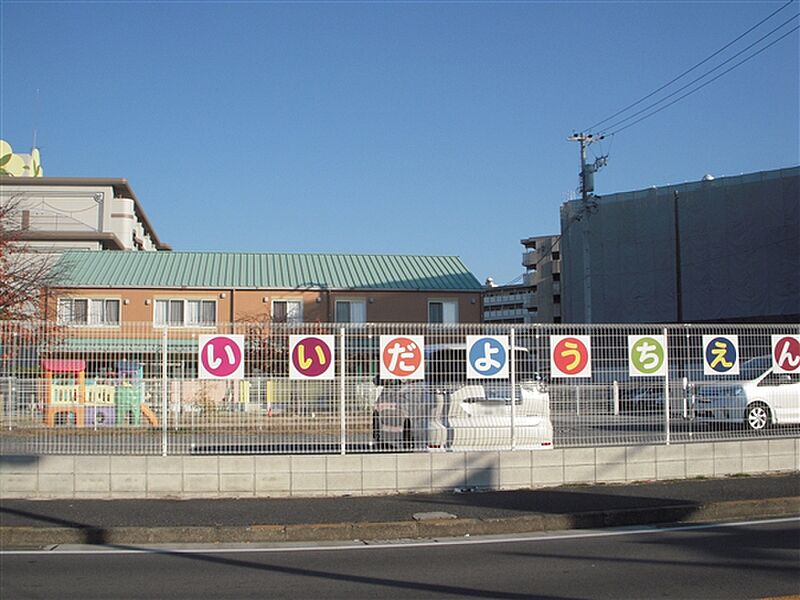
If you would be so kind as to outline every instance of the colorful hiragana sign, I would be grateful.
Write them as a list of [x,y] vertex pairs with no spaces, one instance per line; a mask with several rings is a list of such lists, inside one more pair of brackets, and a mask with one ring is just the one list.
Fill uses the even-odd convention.
[[775,373],[800,373],[800,336],[790,335],[772,335],[772,347],[773,369]]
[[586,378],[591,377],[592,366],[591,361],[591,345],[590,336],[584,335],[567,336],[563,335],[552,335],[550,339],[551,355],[551,377],[556,378]]
[[244,335],[199,335],[198,340],[198,379],[242,379],[244,375]]
[[628,335],[628,343],[629,375],[634,377],[641,376],[665,376],[667,372],[667,341],[665,335],[654,335],[650,336],[638,335]]
[[396,380],[415,380],[424,379],[424,336],[410,335],[406,336],[380,335],[380,378]]
[[289,335],[290,346],[289,379],[334,379],[335,375],[334,361],[335,357],[335,336],[329,335],[308,336],[304,335]]
[[719,336],[713,335],[703,335],[704,375],[738,375],[740,370],[740,365],[738,343],[738,335]]
[[468,379],[479,379],[484,378],[505,379],[509,377],[508,345],[508,338],[501,336],[466,335],[466,371]]

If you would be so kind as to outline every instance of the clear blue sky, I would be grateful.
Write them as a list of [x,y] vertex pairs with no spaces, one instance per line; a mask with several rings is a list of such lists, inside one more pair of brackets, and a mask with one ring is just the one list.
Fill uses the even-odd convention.
[[[193,2],[2,2],[0,6],[0,135],[19,152],[29,152],[35,127],[46,176],[127,177],[161,238],[176,250],[432,254],[459,255],[481,281],[489,275],[504,284],[522,274],[520,238],[560,232],[559,206],[578,185],[579,150],[566,138],[641,98],[739,36],[786,2],[353,2],[341,3]],[[598,195],[661,185],[791,166],[800,163],[798,32],[793,33],[766,51],[673,106],[591,148],[592,153],[610,152],[609,165],[596,176]],[[794,16],[776,36],[798,24],[796,1],[743,40],[678,83],[684,84]]]

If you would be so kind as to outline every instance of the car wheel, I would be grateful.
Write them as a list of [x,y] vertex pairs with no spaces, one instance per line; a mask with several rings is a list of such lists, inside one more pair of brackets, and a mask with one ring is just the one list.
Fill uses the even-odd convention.
[[761,431],[767,428],[771,421],[770,409],[764,403],[753,403],[747,407],[745,416],[747,425],[751,431]]
[[403,449],[408,450],[412,449],[413,441],[413,437],[411,429],[411,425],[410,420],[406,419],[403,425],[402,439]]
[[373,441],[377,443],[381,441],[381,429],[380,418],[377,412],[374,412],[372,419],[372,437]]

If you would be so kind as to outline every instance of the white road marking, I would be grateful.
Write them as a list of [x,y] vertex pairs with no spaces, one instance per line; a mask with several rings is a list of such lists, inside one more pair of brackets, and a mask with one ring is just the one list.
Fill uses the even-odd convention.
[[608,530],[574,531],[553,534],[467,537],[424,540],[403,540],[372,543],[360,540],[313,546],[306,543],[284,543],[274,546],[258,546],[250,544],[223,546],[207,544],[190,545],[134,547],[119,545],[115,546],[61,545],[39,550],[0,550],[0,556],[36,555],[41,556],[137,554],[211,554],[274,553],[367,550],[452,546],[541,542],[564,540],[615,537],[752,526],[796,522],[800,522],[800,516],[771,519],[663,527],[654,526],[642,528],[620,528]]

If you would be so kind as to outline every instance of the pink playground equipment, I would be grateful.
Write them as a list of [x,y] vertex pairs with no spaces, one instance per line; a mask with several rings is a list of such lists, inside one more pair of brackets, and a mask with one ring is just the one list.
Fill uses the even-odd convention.
[[84,427],[85,417],[86,385],[85,380],[85,360],[44,359],[41,366],[45,374],[45,399],[43,405],[44,421],[47,426],[54,427],[57,422],[71,423],[78,427]]
[[84,360],[70,359],[44,359],[41,364],[45,377],[45,395],[43,405],[44,421],[46,426],[71,425],[78,427],[111,427],[117,425],[140,425],[142,414],[151,426],[158,426],[158,419],[151,409],[144,403],[144,388],[139,367],[134,374],[120,362],[120,374],[111,378],[107,384],[87,380],[85,376],[86,364]]

